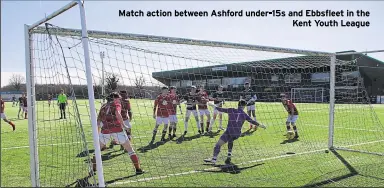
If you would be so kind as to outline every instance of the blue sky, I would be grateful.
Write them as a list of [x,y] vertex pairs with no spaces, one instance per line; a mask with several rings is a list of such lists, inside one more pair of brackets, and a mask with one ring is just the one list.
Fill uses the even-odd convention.
[[[114,2],[98,1],[85,1],[88,29],[157,35],[242,43],[323,51],[332,52],[350,50],[364,51],[382,49],[384,25],[382,20],[384,16],[384,1],[378,2],[349,2],[345,1],[337,2],[324,1],[320,2],[306,2],[302,1],[292,2],[260,2],[256,1],[236,2],[223,1],[205,2],[200,1],[192,2],[158,2],[118,1]],[[316,27],[306,28],[292,28],[292,18],[275,18],[271,17],[263,18],[190,18],[161,17],[155,18],[142,17],[138,18],[118,17],[118,9],[130,10],[130,9],[147,11],[159,9],[166,10],[218,10],[224,9],[239,10],[269,10],[278,9],[286,11],[306,9],[333,10],[367,10],[372,14],[367,18],[342,18],[348,20],[355,20],[371,21],[371,26],[367,28],[344,28],[340,27],[330,28],[320,28]],[[1,72],[2,76],[1,85],[7,84],[7,78],[12,72],[25,72],[24,45],[24,24],[31,24],[63,6],[69,2],[65,1],[1,1]],[[80,28],[79,9],[75,7],[49,22],[61,27]],[[306,20],[315,18],[303,18],[297,19]],[[321,18],[327,20],[332,18]]]

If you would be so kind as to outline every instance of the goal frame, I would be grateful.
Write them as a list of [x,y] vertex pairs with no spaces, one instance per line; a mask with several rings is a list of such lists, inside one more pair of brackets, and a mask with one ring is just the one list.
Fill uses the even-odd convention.
[[36,109],[35,79],[34,64],[32,56],[30,52],[31,46],[30,32],[33,28],[35,33],[43,33],[46,29],[40,25],[50,20],[75,6],[79,5],[79,12],[81,23],[81,29],[72,29],[62,28],[58,29],[56,35],[63,36],[82,36],[82,42],[84,55],[89,102],[93,139],[95,150],[99,187],[105,187],[103,168],[101,158],[101,154],[98,135],[96,116],[95,101],[89,54],[89,41],[88,37],[129,40],[177,44],[182,44],[217,47],[243,49],[268,52],[276,52],[301,55],[307,55],[326,56],[330,57],[330,79],[329,117],[328,140],[328,149],[340,149],[334,146],[334,121],[335,99],[335,85],[336,63],[336,55],[343,55],[367,53],[384,52],[384,50],[380,50],[360,52],[336,53],[284,48],[265,46],[214,41],[200,40],[182,38],[159,36],[112,32],[87,30],[85,11],[84,5],[81,0],[76,0],[69,3],[60,9],[54,12],[45,18],[31,25],[25,25],[25,44],[27,92],[29,106],[28,107],[29,114],[28,117],[29,142],[30,148],[30,166],[32,187],[40,187],[39,176],[38,144],[37,142]]
[[26,74],[27,82],[26,84],[28,100],[28,125],[29,135],[30,157],[30,174],[32,187],[40,187],[39,176],[40,178],[39,169],[38,147],[37,138],[36,113],[35,77],[34,66],[30,50],[32,46],[30,37],[31,37],[30,31],[36,28],[66,11],[78,5],[79,7],[79,15],[81,23],[81,28],[80,32],[82,37],[82,44],[84,52],[84,56],[89,102],[93,140],[95,151],[96,165],[98,173],[98,187],[105,187],[104,176],[102,164],[101,154],[98,131],[96,110],[94,101],[95,101],[90,61],[89,50],[89,44],[84,4],[81,0],[76,0],[69,3],[63,7],[44,18],[33,24],[24,26],[25,38]]

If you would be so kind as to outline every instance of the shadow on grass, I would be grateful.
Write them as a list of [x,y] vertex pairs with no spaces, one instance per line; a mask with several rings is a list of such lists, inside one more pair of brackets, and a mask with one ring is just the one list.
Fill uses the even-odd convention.
[[228,164],[222,165],[215,165],[213,166],[217,168],[217,170],[212,169],[202,170],[200,171],[202,172],[219,173],[224,173],[237,174],[241,173],[241,171],[252,168],[254,167],[263,165],[265,163],[261,163],[250,166],[239,168],[238,165],[231,163]]
[[[89,178],[90,178],[95,174],[89,173],[91,174],[83,178],[79,179],[78,179],[74,182],[65,186],[66,187],[73,187],[71,186],[78,187],[97,187],[97,183],[96,185],[89,182]],[[93,181],[95,180],[94,178]]]
[[137,175],[139,174],[136,174],[127,176],[119,178],[118,178],[104,182],[107,184],[111,184],[116,182],[119,181],[131,178],[137,176],[141,175],[142,174]]
[[[105,161],[110,160],[114,158],[125,154],[125,152],[124,151],[120,151],[114,150],[116,151],[111,151],[107,153],[105,153],[101,155],[102,161]],[[88,159],[83,160],[86,162],[89,162]],[[116,153],[119,152],[121,152],[117,154],[113,154]]]
[[19,118],[21,119],[17,118],[12,118],[7,120],[14,122],[25,120],[27,119],[21,118],[23,119]]
[[88,150],[83,151],[76,155],[78,156],[75,156],[80,158],[81,157],[85,157],[89,155],[90,154],[94,153],[96,151],[93,149],[89,149],[91,150],[86,151]]
[[142,153],[145,153],[146,152],[157,148],[166,143],[170,141],[169,138],[167,139],[163,142],[164,141],[159,141],[155,143],[152,143],[155,141],[151,141],[147,146],[144,146],[137,149]]
[[329,184],[338,182],[355,176],[359,174],[355,168],[347,161],[336,151],[334,150],[330,150],[343,164],[349,171],[349,173],[322,181],[320,182],[308,184],[302,187],[316,187],[323,186]]
[[291,139],[289,140],[285,140],[279,144],[284,144],[293,143],[301,140],[297,139]]
[[253,134],[253,133],[257,131],[255,130],[251,129],[253,130],[249,129],[247,131],[243,132],[240,136],[240,137],[249,136]]
[[217,132],[210,132],[212,133],[207,132],[201,136],[207,136],[205,137],[213,138],[219,135],[221,131],[219,130],[215,131]]
[[191,141],[195,139],[199,138],[203,135],[197,134],[192,136],[187,136],[183,135],[176,139],[177,144],[180,144],[185,141]]

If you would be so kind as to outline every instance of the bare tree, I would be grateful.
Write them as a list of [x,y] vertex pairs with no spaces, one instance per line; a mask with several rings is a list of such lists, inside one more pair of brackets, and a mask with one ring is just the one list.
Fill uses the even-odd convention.
[[16,91],[20,91],[20,90],[22,86],[22,84],[26,83],[25,82],[25,80],[24,76],[23,76],[19,74],[12,74],[11,78],[9,80],[9,85],[13,86],[13,87]]
[[144,77],[142,75],[140,76],[135,78],[135,79],[134,83],[138,91],[137,92],[135,95],[138,95],[138,97],[143,98],[145,94],[145,91],[143,91],[144,87],[146,81]]
[[143,89],[146,81],[144,77],[141,75],[140,77],[136,77],[135,80],[134,85],[135,83],[136,88],[141,89],[139,90]]

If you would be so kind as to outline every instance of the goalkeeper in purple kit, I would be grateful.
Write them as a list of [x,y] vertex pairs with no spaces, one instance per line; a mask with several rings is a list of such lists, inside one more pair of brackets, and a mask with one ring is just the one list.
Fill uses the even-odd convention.
[[[233,108],[224,108],[216,107],[216,109],[220,112],[227,113],[228,115],[228,122],[226,131],[225,131],[216,144],[214,148],[213,157],[209,159],[205,159],[204,162],[211,163],[215,164],[218,156],[220,152],[221,146],[225,144],[226,143],[228,143],[228,156],[226,161],[224,161],[228,164],[231,160],[233,146],[233,142],[238,139],[241,135],[242,133],[241,134],[242,127],[245,121],[247,121],[252,124],[258,127],[266,128],[265,126],[252,119],[252,118],[243,111],[247,104],[247,102],[241,99],[238,103],[238,107],[237,109]],[[211,103],[208,105],[214,106],[216,106],[215,105]]]

